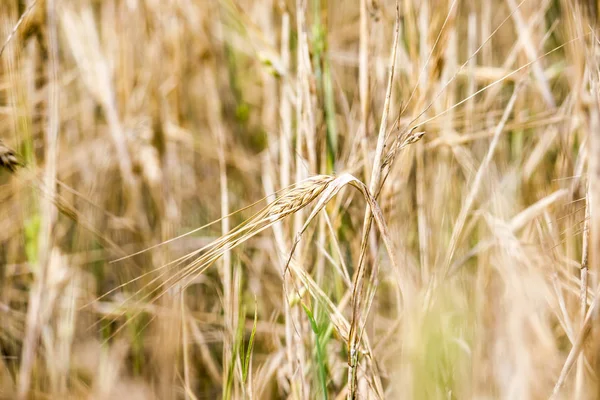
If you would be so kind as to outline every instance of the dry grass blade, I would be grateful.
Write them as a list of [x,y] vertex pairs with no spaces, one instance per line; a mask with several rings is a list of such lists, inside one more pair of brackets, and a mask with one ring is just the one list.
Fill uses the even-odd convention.
[[[588,266],[589,242],[589,227],[590,219],[589,198],[589,194],[586,193],[585,203],[586,202],[585,210],[582,246],[582,256],[580,276],[580,292],[579,296],[580,306],[580,318],[581,324],[580,329],[582,329],[584,324],[588,302],[588,274],[589,270]],[[584,378],[585,358],[583,354],[580,354],[577,361],[577,366],[575,392],[575,399],[579,399],[583,398],[584,388]]]
[[52,298],[54,290],[51,279],[57,267],[52,261],[53,252],[55,248],[53,232],[56,221],[56,209],[53,202],[56,196],[59,127],[60,123],[58,70],[59,70],[57,26],[57,18],[54,1],[48,0],[46,4],[46,14],[48,22],[48,35],[49,65],[47,71],[48,88],[47,95],[48,119],[44,137],[46,143],[44,173],[44,186],[49,192],[49,196],[43,200],[41,211],[41,221],[38,239],[39,243],[38,254],[38,270],[35,276],[35,289],[29,293],[30,306],[27,311],[27,327],[23,341],[22,360],[19,371],[18,390],[18,399],[24,399],[29,397],[31,386],[31,378],[37,352],[39,338],[43,331],[44,321],[44,305],[49,308],[45,312],[51,314],[54,302]]
[[[538,60],[538,56],[531,38],[530,32],[527,28],[524,20],[515,0],[507,0],[508,3],[511,9],[511,14],[515,23],[515,27],[517,30],[524,43],[524,49],[530,61]],[[556,106],[548,81],[538,61],[532,65],[533,74],[541,87],[543,97],[549,108],[555,108]]]
[[484,159],[480,165],[467,196],[462,206],[458,217],[453,229],[445,260],[446,270],[447,274],[451,262],[463,228],[471,208],[477,197],[485,174],[491,161],[497,146],[499,142],[500,136],[507,121],[513,110],[517,97],[525,81],[521,81],[515,88],[502,117],[496,128],[493,138],[489,146],[488,151]]
[[[568,189],[561,189],[541,199],[516,215],[508,223],[509,230],[514,233],[522,229],[533,220],[538,217],[552,205],[567,197],[568,193]],[[454,262],[450,268],[448,275],[451,276],[460,270],[467,260],[491,248],[495,244],[494,240],[481,240],[464,256],[460,259]]]
[[594,315],[597,311],[598,304],[600,301],[600,289],[597,289],[594,296],[594,300],[591,305],[586,315],[575,341],[566,359],[556,383],[554,387],[551,399],[556,398],[559,394],[573,365],[575,364],[584,344],[590,333],[592,328],[592,321],[595,317]]
[[25,19],[30,13],[37,4],[37,0],[33,0],[27,8],[20,17],[19,19],[6,39],[3,44],[0,48],[0,57],[1,57],[5,49],[8,45],[14,36]]
[[[425,120],[414,125],[413,129],[424,125],[450,112],[456,108],[466,103],[476,96],[497,85],[523,70],[530,67],[540,60],[562,49],[566,46],[583,39],[585,37],[590,35],[586,34],[582,37],[576,37],[554,48],[543,54],[536,59],[525,64],[496,80],[478,90],[474,93],[466,98],[449,107],[443,111]],[[433,105],[433,102],[429,105]]]

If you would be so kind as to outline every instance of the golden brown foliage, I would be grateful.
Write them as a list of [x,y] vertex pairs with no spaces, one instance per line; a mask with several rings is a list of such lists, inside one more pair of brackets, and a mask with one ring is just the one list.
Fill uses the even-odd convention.
[[0,7],[0,167],[0,208],[0,398],[191,399],[207,398],[490,399],[598,398],[600,366],[597,314],[600,235],[600,82],[597,2],[561,0],[427,0],[230,0],[208,1],[174,0],[4,0]]

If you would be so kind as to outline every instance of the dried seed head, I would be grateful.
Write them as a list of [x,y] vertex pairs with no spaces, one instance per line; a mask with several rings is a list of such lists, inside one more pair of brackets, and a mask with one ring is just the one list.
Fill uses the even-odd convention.
[[332,182],[334,178],[326,175],[318,175],[300,182],[285,192],[271,204],[268,211],[269,215],[281,217],[295,212],[306,206],[322,193],[330,182]]
[[6,146],[4,144],[0,139],[0,168],[5,168],[14,173],[18,167],[23,165],[21,163],[18,159],[14,151]]
[[421,132],[412,132],[405,138],[400,146],[400,150],[407,146],[413,144],[417,142],[423,137],[425,133],[424,131],[419,131]]
[[383,162],[383,166],[387,166],[393,163],[397,152],[408,146],[417,142],[425,135],[425,131],[414,132],[415,128],[414,127],[404,135],[402,135],[396,139],[391,149],[386,156]]

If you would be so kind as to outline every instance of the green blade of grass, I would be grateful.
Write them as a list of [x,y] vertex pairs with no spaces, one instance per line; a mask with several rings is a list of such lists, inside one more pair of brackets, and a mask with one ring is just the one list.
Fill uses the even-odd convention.
[[320,329],[315,319],[311,310],[303,302],[301,304],[309,320],[312,329],[315,335],[316,357],[319,382],[323,393],[323,399],[328,399],[327,385],[326,362],[323,352],[322,346],[321,342],[320,337],[323,333]]

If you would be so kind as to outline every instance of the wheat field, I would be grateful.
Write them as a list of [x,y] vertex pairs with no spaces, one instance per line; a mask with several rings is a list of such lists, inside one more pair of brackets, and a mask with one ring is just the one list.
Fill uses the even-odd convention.
[[0,399],[593,399],[600,398],[600,336],[598,306],[600,259],[600,38],[597,3],[592,0],[0,0]]

